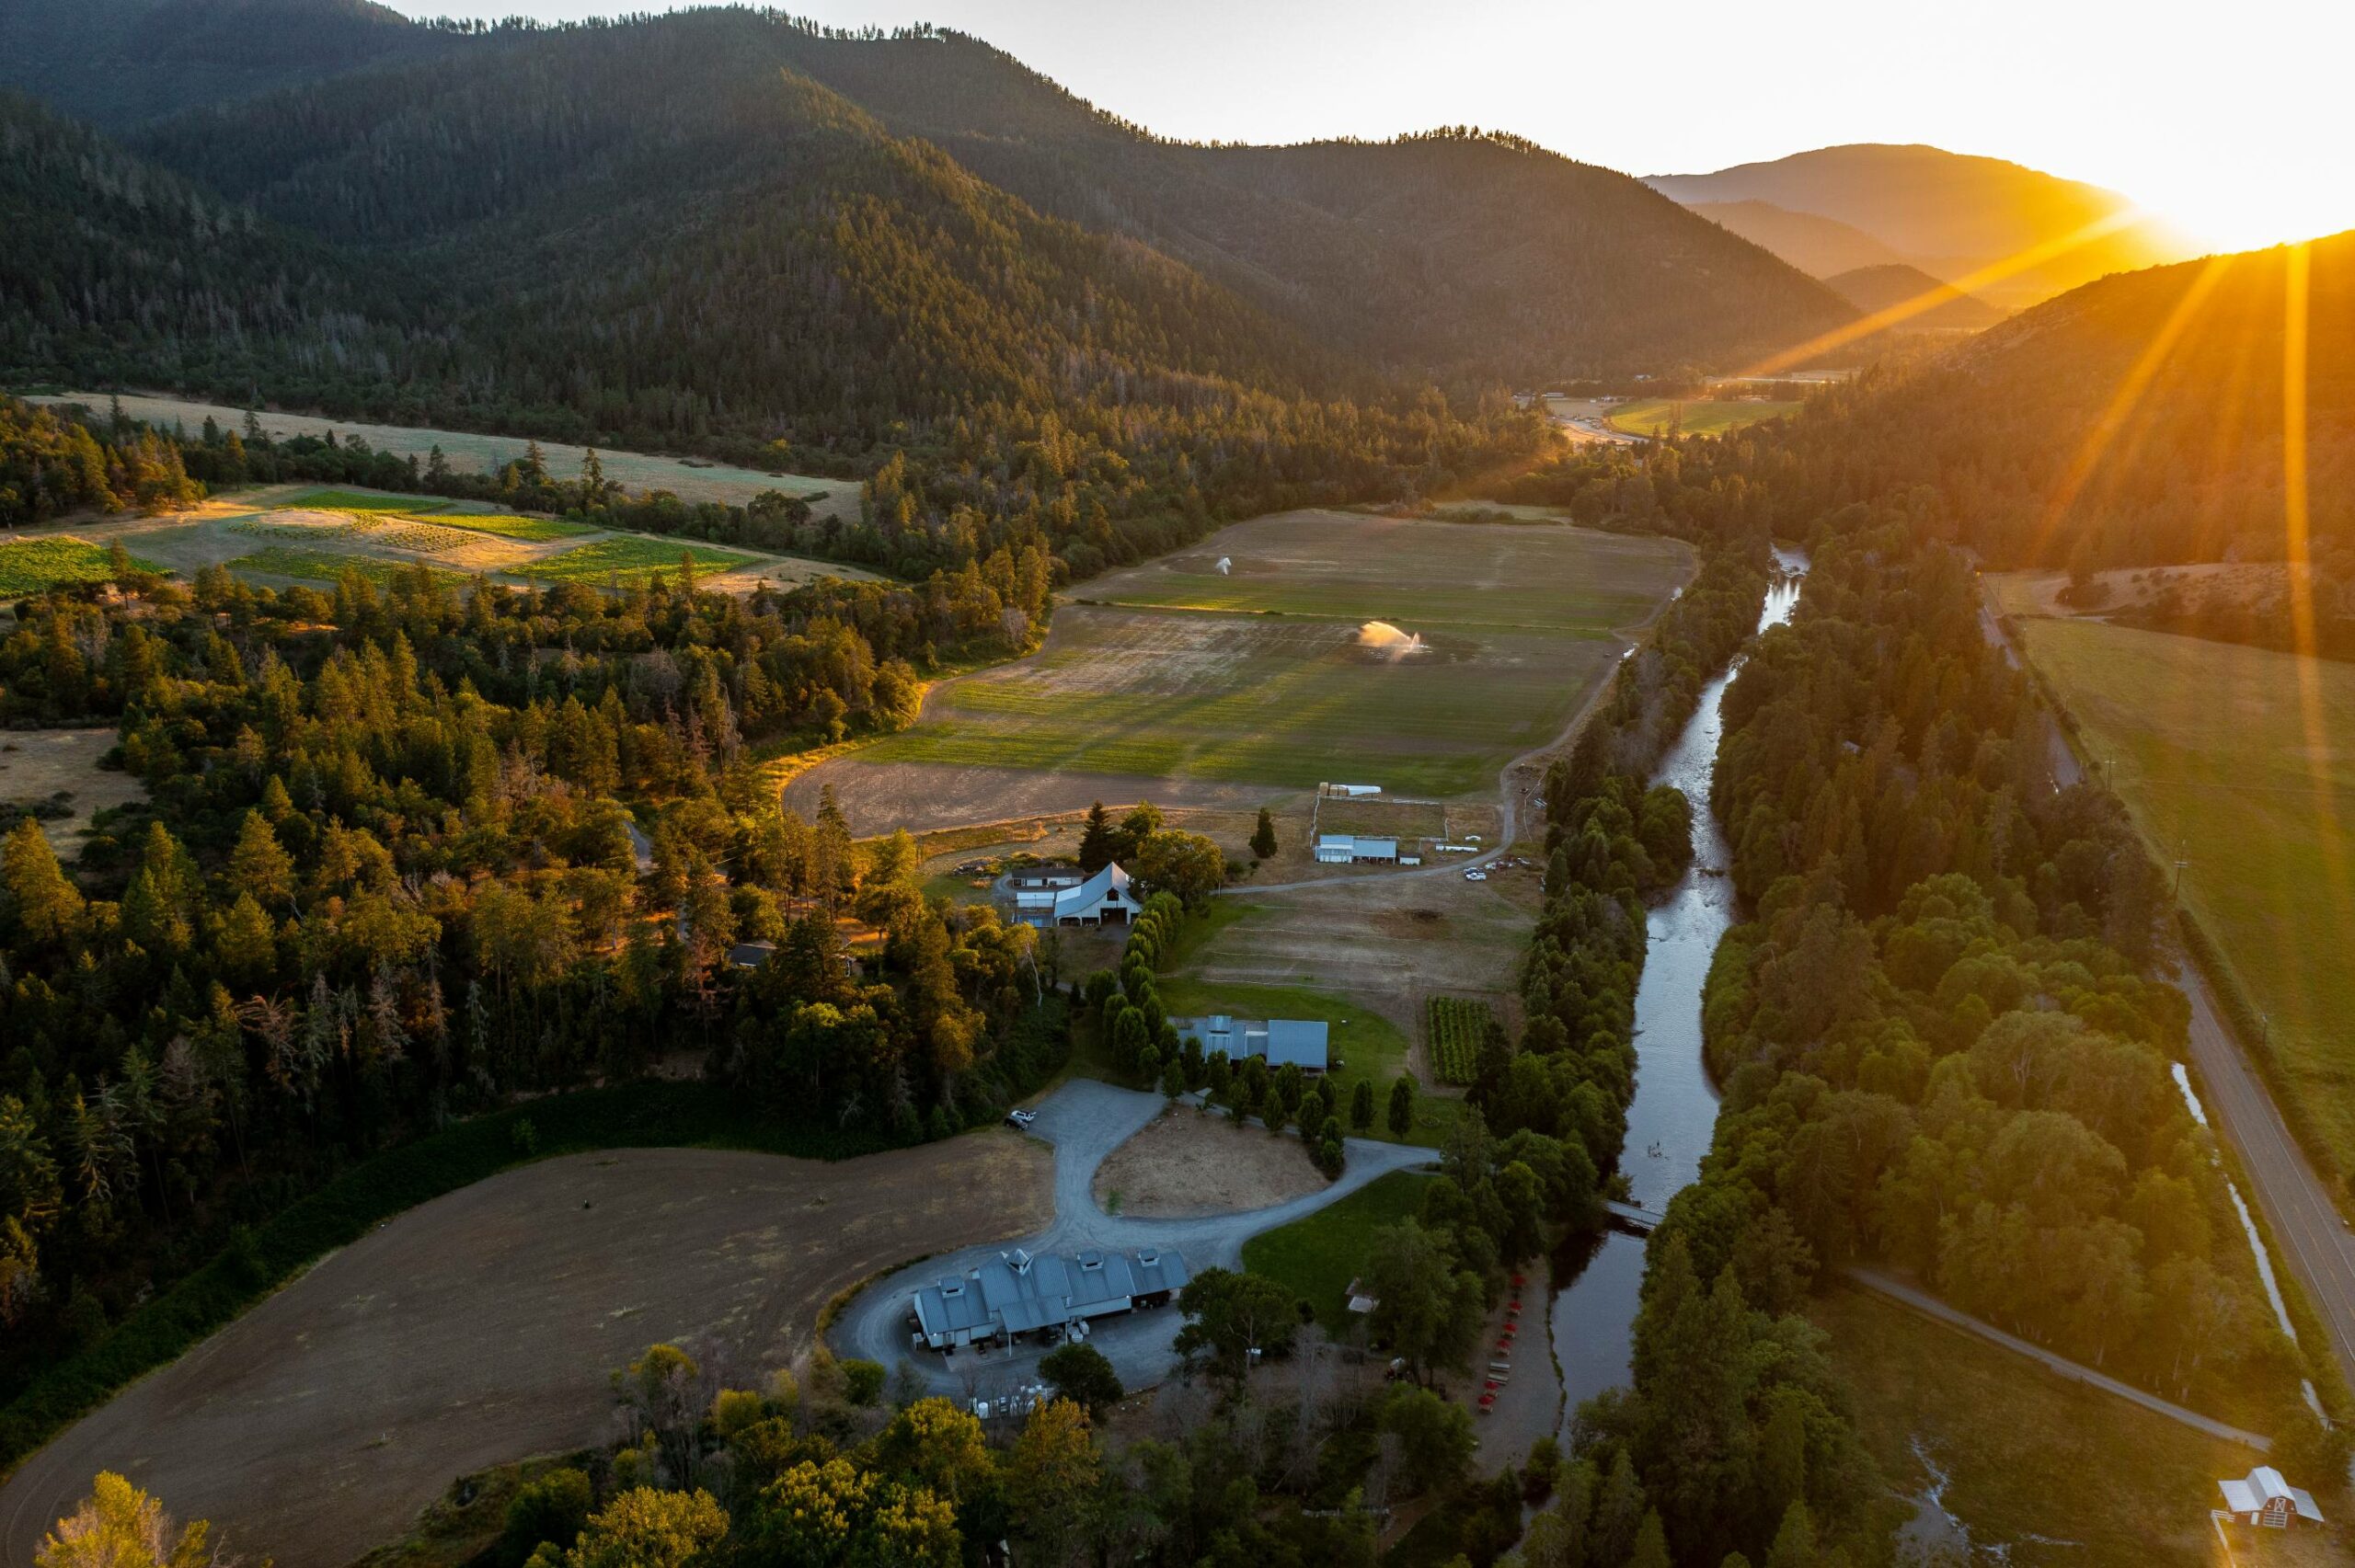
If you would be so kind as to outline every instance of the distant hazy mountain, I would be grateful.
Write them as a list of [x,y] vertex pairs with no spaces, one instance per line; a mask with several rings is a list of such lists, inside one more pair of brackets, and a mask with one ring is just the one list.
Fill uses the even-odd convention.
[[[1924,145],[1857,144],[1826,148],[1706,174],[1652,177],[1647,183],[1686,204],[1758,201],[1844,223],[1890,247],[1899,258],[1948,281],[2131,212],[2133,203],[2118,193],[1993,158],[1960,155]],[[2055,294],[2097,277],[2182,258],[2197,248],[2156,222],[2134,221],[1974,291],[2001,304],[2017,307]]]
[[1821,279],[1866,268],[1904,263],[1902,257],[1886,244],[1848,224],[1810,213],[1798,212],[1761,200],[1691,203],[1690,210],[1772,253],[1808,274]]
[[102,128],[120,131],[201,105],[236,99],[383,61],[431,56],[462,41],[457,35],[423,27],[373,0],[0,0],[0,86],[19,89]]
[[1900,330],[1982,330],[2004,319],[2005,313],[1907,264],[1898,263],[1855,269],[1826,279],[1827,285],[1866,315],[1903,306],[1909,313],[1891,324]]

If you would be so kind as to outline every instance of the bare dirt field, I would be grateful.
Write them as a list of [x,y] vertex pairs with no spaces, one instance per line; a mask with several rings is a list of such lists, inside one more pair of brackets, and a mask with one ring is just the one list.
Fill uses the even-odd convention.
[[1139,1218],[1188,1218],[1264,1207],[1323,1189],[1327,1184],[1296,1137],[1269,1134],[1263,1127],[1238,1127],[1222,1115],[1171,1109],[1117,1148],[1097,1169],[1092,1190],[1097,1202],[1110,1211]]
[[0,1562],[27,1565],[44,1529],[85,1494],[96,1471],[113,1468],[163,1497],[179,1516],[211,1518],[235,1550],[293,1568],[335,1568],[401,1531],[455,1476],[523,1455],[604,1440],[614,1420],[606,1376],[655,1341],[677,1342],[741,1387],[807,1352],[821,1306],[853,1282],[920,1255],[1038,1230],[1053,1215],[1050,1151],[1008,1131],[992,1130],[924,1147],[831,1164],[736,1151],[638,1149],[557,1159],[512,1171],[419,1207],[325,1261],[173,1365],[142,1381],[34,1456],[0,1492]]
[[853,754],[795,777],[783,793],[784,805],[807,816],[815,815],[823,788],[831,784],[852,831],[864,838],[903,827],[917,833],[972,824],[1086,811],[1097,799],[1120,811],[1146,798],[1165,807],[1247,807],[1301,798],[1303,791],[1213,781],[1080,772],[1045,773],[1018,768],[909,762],[868,762]]
[[97,761],[116,744],[119,731],[111,727],[0,731],[0,802],[40,800],[65,792],[71,816],[43,819],[40,824],[55,853],[69,864],[77,853],[96,811],[144,798],[144,786],[127,772],[100,770]]
[[[600,449],[599,458],[606,477],[636,490],[667,489],[689,502],[710,500],[741,505],[771,489],[810,499],[816,516],[856,515],[858,482],[755,470],[695,460]],[[336,433],[339,439],[359,435],[376,451],[424,460],[438,444],[454,470],[488,474],[525,454],[528,440],[419,428],[370,424],[263,410],[258,413],[263,427],[276,438]],[[246,410],[167,395],[124,395],[121,400],[126,415],[161,427],[183,426],[193,435],[209,416],[224,429],[243,429]],[[585,449],[561,443],[541,442],[541,451],[552,475],[569,480],[580,474]],[[102,414],[109,405],[108,393],[73,392],[58,395],[34,395],[28,401],[44,404],[80,404]]]

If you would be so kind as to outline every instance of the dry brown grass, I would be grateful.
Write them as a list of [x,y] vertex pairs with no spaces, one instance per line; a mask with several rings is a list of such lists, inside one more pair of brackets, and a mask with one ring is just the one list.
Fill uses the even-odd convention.
[[557,1159],[514,1170],[421,1206],[327,1259],[173,1365],[137,1384],[32,1458],[0,1494],[0,1562],[28,1562],[44,1528],[76,1503],[100,1468],[124,1471],[184,1516],[211,1518],[238,1551],[289,1564],[340,1564],[400,1534],[454,1476],[533,1454],[603,1442],[615,1433],[606,1374],[656,1342],[676,1342],[738,1387],[807,1353],[819,1310],[841,1288],[915,1256],[1037,1230],[1051,1213],[1050,1153],[1015,1134],[995,1129],[923,1147],[831,1164],[750,1153],[682,1149],[622,1150]]
[[1221,1115],[1174,1107],[1122,1144],[1097,1168],[1093,1189],[1097,1201],[1109,1209],[1143,1218],[1190,1217],[1266,1207],[1323,1188],[1327,1181],[1310,1161],[1305,1146],[1294,1136],[1273,1134],[1260,1127],[1238,1127]]
[[119,735],[113,727],[0,731],[0,802],[43,800],[64,791],[71,815],[41,820],[41,826],[58,857],[71,864],[97,810],[144,799],[144,786],[127,773],[99,769],[98,760],[115,745]]

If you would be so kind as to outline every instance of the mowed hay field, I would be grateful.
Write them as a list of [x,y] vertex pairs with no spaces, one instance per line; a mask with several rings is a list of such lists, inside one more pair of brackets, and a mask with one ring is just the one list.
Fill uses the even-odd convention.
[[[1614,630],[1641,623],[1691,570],[1683,546],[1545,525],[1470,525],[1308,511],[1230,527],[1191,552],[1086,585],[1082,602],[1063,606],[1040,655],[936,688],[922,724],[818,772],[852,799],[861,766],[900,763],[1239,782],[1295,790],[1324,781],[1375,782],[1393,794],[1447,797],[1489,793],[1504,763],[1557,736],[1620,655]],[[1422,642],[1411,650],[1368,642],[1360,625],[1377,619]],[[1235,562],[1232,576],[1213,569],[1222,555]]]
[[29,1564],[44,1529],[86,1494],[98,1470],[115,1469],[166,1499],[181,1517],[208,1517],[235,1551],[299,1568],[333,1568],[395,1537],[457,1476],[523,1456],[601,1443],[617,1434],[606,1376],[656,1341],[679,1344],[733,1387],[755,1387],[811,1346],[817,1313],[834,1293],[914,1257],[1034,1230],[1051,1217],[1051,1157],[1044,1147],[998,1128],[930,1145],[831,1163],[736,1151],[647,1148],[552,1159],[508,1172],[420,1206],[332,1255],[169,1367],[142,1380],[29,1459],[0,1493],[0,1562]]
[[190,577],[213,564],[261,584],[328,586],[351,568],[381,588],[401,571],[422,566],[447,583],[459,586],[478,574],[514,583],[578,582],[595,587],[642,582],[656,572],[676,579],[683,557],[692,554],[702,586],[742,592],[763,582],[789,589],[826,577],[870,578],[873,573],[812,559],[715,546],[696,540],[621,532],[442,498],[296,484],[257,487],[212,498],[190,511],[154,518],[119,518],[76,526],[68,532],[0,546],[0,571],[9,567],[8,551],[47,553],[22,557],[21,567],[53,560],[77,571],[103,576],[107,544],[122,542],[141,566]]
[[2024,647],[2080,723],[2085,741],[2163,865],[2183,854],[2182,896],[2270,1020],[2278,1059],[2294,1093],[2319,1127],[2344,1169],[2355,1168],[2355,1039],[2346,1023],[2355,1013],[2355,665],[2083,621],[2021,618]]
[[1608,413],[1606,423],[1626,433],[1656,437],[1665,435],[1674,426],[1686,435],[1715,435],[1797,412],[1803,405],[1796,401],[1754,400],[1738,401],[1712,400],[1643,399],[1618,406]]
[[[858,483],[599,448],[599,458],[606,477],[635,490],[668,489],[684,500],[744,504],[767,489],[810,499],[816,515],[856,515]],[[374,450],[423,460],[439,445],[454,470],[488,474],[524,455],[528,440],[422,428],[375,424],[258,410],[259,421],[273,437],[362,437]],[[163,395],[123,395],[120,401],[129,417],[166,428],[179,424],[193,435],[210,417],[224,429],[243,429],[247,410]],[[552,475],[565,480],[579,477],[586,449],[563,443],[541,442],[542,453]],[[78,404],[103,414],[110,405],[109,393],[72,392],[61,395],[29,395],[27,401],[46,404]]]

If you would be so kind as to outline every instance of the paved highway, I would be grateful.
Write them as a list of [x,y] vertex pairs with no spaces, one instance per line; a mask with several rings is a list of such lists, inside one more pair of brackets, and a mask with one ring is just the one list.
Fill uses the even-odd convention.
[[[2197,966],[2186,960],[2177,982],[2190,1002],[2189,1053],[2211,1118],[2240,1159],[2280,1257],[2299,1281],[2324,1322],[2330,1347],[2349,1385],[2355,1386],[2355,1240],[2320,1180],[2290,1134],[2269,1093],[2224,1025],[2214,995]],[[2044,713],[2054,788],[2067,787],[2082,780],[2082,770],[2056,720]],[[2016,666],[2020,660],[1991,611],[1982,604],[1982,629]]]

